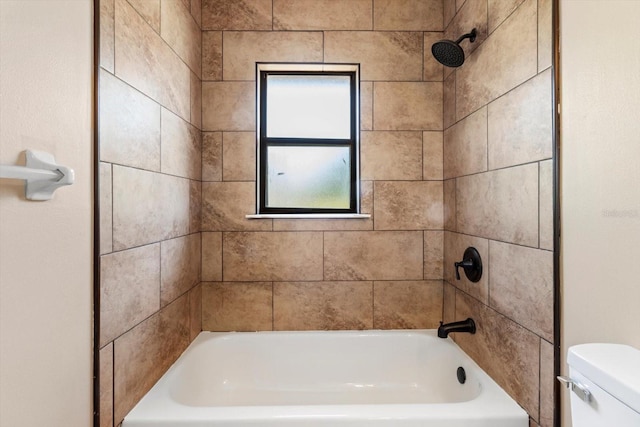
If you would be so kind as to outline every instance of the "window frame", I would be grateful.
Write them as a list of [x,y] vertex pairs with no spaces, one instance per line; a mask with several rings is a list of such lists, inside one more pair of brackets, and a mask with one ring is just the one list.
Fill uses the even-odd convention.
[[[292,217],[347,217],[360,215],[360,64],[295,63],[258,63],[256,65],[256,206],[257,216]],[[350,77],[350,96],[351,100],[350,117],[351,124],[350,135],[349,139],[291,138],[267,137],[266,132],[267,128],[266,115],[268,106],[266,105],[267,79],[268,75],[341,75]],[[350,208],[307,208],[285,207],[266,207],[267,191],[267,151],[270,146],[317,146],[328,147],[332,146],[349,147],[350,155]]]

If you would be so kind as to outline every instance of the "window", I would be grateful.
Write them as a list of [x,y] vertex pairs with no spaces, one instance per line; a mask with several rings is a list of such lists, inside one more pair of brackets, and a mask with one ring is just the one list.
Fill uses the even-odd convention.
[[257,137],[258,141],[257,158],[257,214],[296,215],[320,214],[324,216],[359,214],[359,64],[271,64],[257,63]]

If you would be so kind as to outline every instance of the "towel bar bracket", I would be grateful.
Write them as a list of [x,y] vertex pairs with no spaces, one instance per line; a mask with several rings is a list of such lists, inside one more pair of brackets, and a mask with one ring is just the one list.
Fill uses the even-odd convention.
[[26,150],[26,166],[6,165],[0,165],[0,178],[15,179],[20,179],[25,181],[25,196],[28,200],[41,201],[50,200],[53,196],[54,191],[60,187],[73,184],[74,180],[74,171],[70,168],[56,164],[54,157],[48,153],[40,151]]

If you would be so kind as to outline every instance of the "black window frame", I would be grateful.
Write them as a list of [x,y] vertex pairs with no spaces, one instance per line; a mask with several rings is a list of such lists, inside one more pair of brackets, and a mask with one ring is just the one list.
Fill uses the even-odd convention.
[[[257,126],[256,187],[256,210],[258,214],[269,215],[319,215],[328,216],[332,214],[343,215],[360,214],[360,101],[359,97],[360,89],[360,64],[337,64],[256,63],[256,104]],[[267,125],[267,110],[268,106],[266,100],[268,81],[269,75],[338,75],[350,77],[350,97],[351,101],[350,112],[350,137],[346,139],[291,138],[281,138],[267,137],[266,133]],[[267,149],[273,146],[282,146],[303,147],[320,146],[324,147],[331,146],[349,147],[350,156],[350,208],[310,208],[288,207],[272,207],[266,206],[267,194]]]

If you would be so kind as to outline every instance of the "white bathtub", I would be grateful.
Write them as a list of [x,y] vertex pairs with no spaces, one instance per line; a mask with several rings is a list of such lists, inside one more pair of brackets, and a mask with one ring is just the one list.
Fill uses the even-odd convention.
[[[394,426],[415,427],[529,427],[527,414],[451,340],[437,338],[434,330],[420,331],[263,332],[251,333],[220,333],[202,332],[170,369],[125,418],[123,427],[304,426],[309,427],[339,426],[360,427]],[[466,383],[460,384],[457,378],[458,366],[466,370]]]

